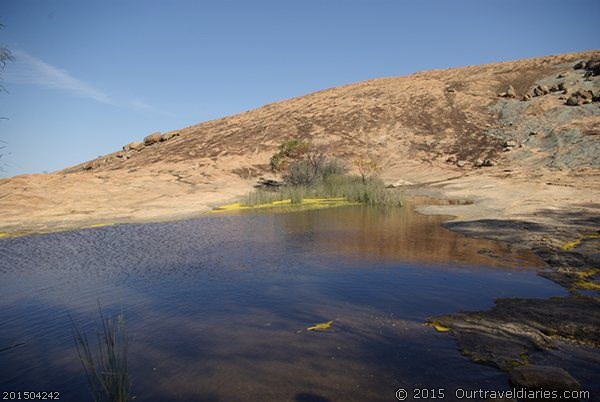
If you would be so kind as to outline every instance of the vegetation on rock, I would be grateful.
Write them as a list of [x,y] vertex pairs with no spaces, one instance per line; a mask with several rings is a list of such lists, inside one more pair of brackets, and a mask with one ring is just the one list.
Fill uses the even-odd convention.
[[360,176],[349,174],[348,169],[344,163],[338,160],[327,157],[324,148],[316,146],[304,140],[290,139],[281,144],[279,151],[271,157],[270,164],[272,171],[282,175],[285,184],[278,189],[259,189],[251,193],[243,200],[242,204],[252,206],[290,199],[293,204],[302,203],[305,198],[343,198],[351,202],[356,202],[371,205],[385,205],[398,206],[402,205],[402,200],[398,193],[388,190],[378,175],[382,168],[374,158],[361,158],[354,161]]

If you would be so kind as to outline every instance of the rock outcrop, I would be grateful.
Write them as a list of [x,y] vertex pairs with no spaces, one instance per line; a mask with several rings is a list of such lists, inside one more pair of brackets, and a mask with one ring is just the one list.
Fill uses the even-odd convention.
[[144,138],[144,144],[147,146],[154,144],[160,141],[161,139],[161,134],[160,132],[156,132],[149,135]]

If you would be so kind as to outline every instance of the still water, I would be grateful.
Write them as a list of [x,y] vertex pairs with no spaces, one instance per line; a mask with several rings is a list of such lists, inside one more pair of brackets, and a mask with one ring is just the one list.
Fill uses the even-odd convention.
[[[548,297],[565,293],[560,287],[534,274],[539,262],[534,256],[491,241],[470,239],[441,228],[441,217],[418,215],[409,207],[389,210],[354,205],[322,210],[269,214],[214,215],[199,219],[167,223],[115,226],[0,240],[0,350],[12,345],[22,344],[0,352],[0,391],[59,391],[62,401],[85,401],[90,399],[73,339],[70,318],[93,339],[99,323],[98,304],[111,316],[124,311],[130,344],[129,363],[135,401],[393,401],[396,388],[445,388],[450,401],[455,388],[509,389],[506,374],[485,366],[474,364],[460,354],[451,335],[439,333],[422,323],[430,316],[462,310],[488,309],[497,297]],[[335,320],[330,332],[305,331],[312,324]]]

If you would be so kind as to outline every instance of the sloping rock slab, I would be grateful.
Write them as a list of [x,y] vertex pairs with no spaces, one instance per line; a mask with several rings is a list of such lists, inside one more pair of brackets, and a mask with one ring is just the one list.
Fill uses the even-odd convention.
[[504,370],[527,364],[530,352],[549,349],[555,346],[554,339],[561,339],[600,347],[600,300],[588,297],[558,297],[547,299],[498,299],[494,308],[488,311],[466,312],[430,318],[429,322],[449,328],[457,340],[460,350],[474,361],[497,367]]

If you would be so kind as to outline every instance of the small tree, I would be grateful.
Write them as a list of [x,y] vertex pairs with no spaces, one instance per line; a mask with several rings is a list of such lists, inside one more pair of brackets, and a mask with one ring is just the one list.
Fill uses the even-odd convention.
[[301,160],[303,159],[310,149],[310,144],[306,141],[298,139],[290,139],[281,144],[278,152],[273,155],[270,160],[270,167],[272,171],[281,173],[286,171],[290,163]]
[[371,180],[380,173],[382,168],[375,158],[370,156],[368,157],[358,158],[353,161],[353,163],[357,168],[361,177],[363,183],[366,184],[367,180]]

